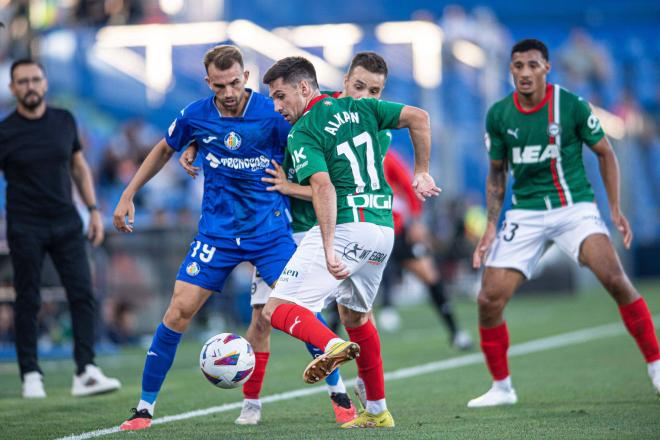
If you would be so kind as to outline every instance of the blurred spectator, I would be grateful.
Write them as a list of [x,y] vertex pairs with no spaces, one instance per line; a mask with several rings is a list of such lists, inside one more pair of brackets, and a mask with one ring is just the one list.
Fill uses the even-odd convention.
[[104,304],[104,312],[106,327],[106,334],[109,340],[114,343],[123,345],[128,344],[132,345],[138,343],[139,339],[137,332],[137,318],[136,307],[128,301],[111,299]]
[[612,74],[611,58],[607,49],[594,41],[585,29],[579,28],[573,28],[569,40],[561,47],[558,53],[559,66],[566,75],[567,87],[579,94],[583,94],[589,98],[595,93],[601,96],[605,96],[605,88]]
[[643,123],[642,110],[637,98],[632,90],[624,89],[621,93],[619,99],[614,105],[612,110],[614,114],[622,118],[625,124],[626,134],[634,137],[639,136],[642,131]]

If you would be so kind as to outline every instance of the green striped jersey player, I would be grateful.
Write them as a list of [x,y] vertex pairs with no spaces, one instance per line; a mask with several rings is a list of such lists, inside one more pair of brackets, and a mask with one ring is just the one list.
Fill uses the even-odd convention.
[[534,108],[526,109],[521,106],[518,93],[512,93],[492,106],[488,112],[486,124],[486,146],[492,160],[506,160],[510,165],[515,181],[513,187],[513,206],[517,209],[552,209],[580,202],[593,202],[594,195],[586,176],[582,158],[582,144],[594,145],[603,138],[604,133],[598,119],[593,113],[587,102],[556,84],[547,84],[544,98]]
[[[618,163],[613,150],[598,120],[586,102],[555,84],[548,84],[547,77],[550,67],[548,50],[542,42],[528,38],[512,47],[510,69],[515,87],[514,92],[492,106],[486,118],[486,143],[490,160],[487,188],[488,225],[473,254],[473,266],[477,268],[486,263],[478,299],[481,346],[494,383],[486,393],[468,402],[470,408],[514,404],[518,401],[508,368],[509,332],[503,314],[506,304],[521,284],[531,277],[540,259],[549,245],[553,243],[574,260],[592,271],[617,303],[624,323],[642,351],[655,391],[660,394],[660,353],[652,319],[646,303],[625,275],[597,206],[582,163],[582,145],[586,144],[598,157],[601,175],[607,194],[612,222],[623,237],[624,246],[628,248],[632,240],[632,231],[620,208]],[[514,176],[512,208],[506,212],[501,230],[496,229],[503,203],[508,167]]]
[[[340,365],[357,357],[358,369],[366,389],[367,398],[365,411],[352,421],[343,424],[342,428],[365,427],[394,427],[394,422],[386,404],[379,336],[376,329],[368,318],[393,244],[392,192],[384,177],[382,152],[377,139],[379,131],[390,128],[409,128],[415,153],[414,193],[422,200],[440,193],[428,171],[431,135],[428,114],[421,109],[373,99],[334,98],[320,93],[314,67],[308,60],[300,57],[289,57],[279,61],[269,69],[264,77],[277,111],[293,124],[287,143],[298,182],[312,187],[312,200],[318,223],[307,233],[280,277],[263,311],[263,316],[270,320],[272,326],[325,351],[309,364],[302,375],[307,384],[322,379]],[[341,317],[351,341],[344,341],[322,324],[313,313],[322,310],[326,298],[337,293],[336,299]]]

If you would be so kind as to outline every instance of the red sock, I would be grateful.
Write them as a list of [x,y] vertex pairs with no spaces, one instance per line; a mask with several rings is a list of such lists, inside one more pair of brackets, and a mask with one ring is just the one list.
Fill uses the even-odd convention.
[[653,320],[643,297],[627,305],[618,307],[625,325],[629,332],[634,337],[647,363],[660,360],[660,353],[657,336],[656,337]]
[[262,387],[268,361],[270,354],[269,352],[255,352],[255,366],[252,374],[248,381],[243,384],[243,393],[245,399],[259,399],[260,392]]
[[353,328],[346,328],[348,334],[351,341],[360,345],[360,355],[355,359],[358,367],[358,374],[365,384],[367,399],[373,401],[385,398],[384,376],[379,335],[377,330],[370,319],[366,323],[359,327]]
[[480,327],[481,347],[486,359],[487,366],[494,380],[502,380],[509,376],[507,353],[509,346],[509,335],[505,321],[501,325],[491,328]]
[[291,335],[296,338],[313,345],[322,351],[324,351],[328,342],[339,337],[320,321],[316,317],[311,311],[301,306],[294,304],[282,304],[276,308],[271,317],[271,326]]

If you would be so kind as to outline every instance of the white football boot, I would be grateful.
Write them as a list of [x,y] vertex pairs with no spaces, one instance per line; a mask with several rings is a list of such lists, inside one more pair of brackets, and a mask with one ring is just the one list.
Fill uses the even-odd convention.
[[87,396],[111,392],[117,390],[122,386],[119,380],[114,378],[109,378],[104,375],[100,368],[92,364],[88,364],[82,374],[73,376],[73,381],[71,390],[71,394],[78,397]]
[[257,404],[254,400],[246,399],[245,398],[241,412],[239,416],[235,421],[235,425],[256,425],[260,422],[261,418],[261,403]]
[[494,381],[492,387],[484,394],[476,398],[469,401],[467,405],[468,408],[475,408],[495,406],[506,405],[512,405],[518,402],[517,395],[511,384],[510,376],[505,379],[500,381]]
[[30,372],[23,375],[22,394],[23,398],[45,398],[46,394],[43,383],[42,379],[42,375],[37,371],[33,371],[35,372]]

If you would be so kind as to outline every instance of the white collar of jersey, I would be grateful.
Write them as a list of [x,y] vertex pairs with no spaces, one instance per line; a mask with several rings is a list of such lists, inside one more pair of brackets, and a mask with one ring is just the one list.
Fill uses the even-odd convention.
[[[253,90],[249,88],[244,89],[249,92],[248,100],[244,108],[243,114],[239,116],[244,118],[246,114],[254,94]],[[215,97],[213,97],[213,101],[212,99],[213,104],[217,111],[220,118],[224,118],[220,110],[217,106],[215,102]]]

